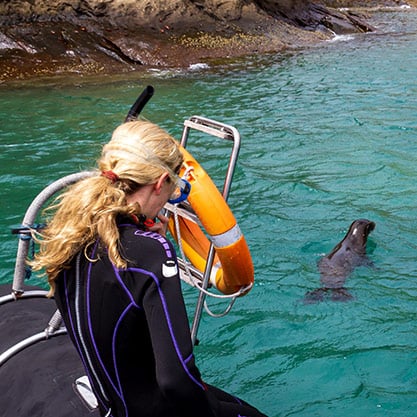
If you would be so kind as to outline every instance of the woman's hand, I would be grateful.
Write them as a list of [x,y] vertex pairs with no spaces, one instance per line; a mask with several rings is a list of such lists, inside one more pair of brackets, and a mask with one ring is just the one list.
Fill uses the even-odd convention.
[[148,226],[148,230],[155,232],[165,237],[166,235],[167,228],[168,226],[169,218],[164,215],[160,212],[157,216],[158,222],[154,222],[154,224],[150,226]]

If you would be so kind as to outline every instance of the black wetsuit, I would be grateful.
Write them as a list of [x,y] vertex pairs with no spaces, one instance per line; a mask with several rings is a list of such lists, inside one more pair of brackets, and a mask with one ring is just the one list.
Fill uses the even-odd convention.
[[71,268],[62,272],[56,282],[55,298],[69,333],[80,355],[98,400],[101,414],[117,417],[259,417],[264,415],[249,405],[234,397],[203,382],[194,360],[188,320],[182,295],[175,252],[171,243],[159,234],[147,231],[131,222],[124,220],[119,223],[120,243],[124,257],[129,260],[128,268],[121,270],[114,267],[98,243],[91,251],[90,257],[99,261],[91,262],[83,255],[76,256]]

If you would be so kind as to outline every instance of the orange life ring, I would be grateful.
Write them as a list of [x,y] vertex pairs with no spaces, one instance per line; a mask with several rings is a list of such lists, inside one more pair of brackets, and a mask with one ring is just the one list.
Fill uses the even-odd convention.
[[[228,205],[219,191],[208,175],[189,152],[182,147],[181,150],[184,156],[184,162],[180,172],[180,176],[187,172],[186,179],[191,183],[191,190],[188,201],[209,237],[209,239],[203,231],[195,222],[182,216],[178,216],[182,248],[186,256],[195,268],[202,272],[204,271],[211,240],[214,246],[216,253],[209,281],[223,294],[233,294],[245,287],[249,287],[246,294],[250,289],[254,281],[254,269],[249,249],[244,237]],[[178,241],[174,220],[171,216],[168,228],[178,243]]]

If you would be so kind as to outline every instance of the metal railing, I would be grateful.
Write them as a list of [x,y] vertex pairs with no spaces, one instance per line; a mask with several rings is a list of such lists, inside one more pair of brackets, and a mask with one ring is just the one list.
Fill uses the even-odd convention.
[[[48,291],[38,290],[24,290],[24,283],[27,272],[26,260],[28,256],[31,242],[31,231],[40,211],[49,199],[66,187],[80,180],[98,174],[92,171],[85,171],[66,176],[52,183],[39,193],[30,205],[26,212],[22,223],[17,232],[19,239],[16,261],[11,293],[0,297],[0,305],[14,301],[37,297],[45,298]],[[190,131],[193,129],[224,140],[231,141],[233,144],[225,176],[222,193],[224,200],[228,198],[240,148],[240,134],[234,127],[212,120],[198,116],[193,116],[184,122],[184,127],[180,144],[185,148],[188,142]],[[65,334],[66,330],[62,323],[58,309],[48,323],[46,329],[21,341],[0,354],[0,366],[17,353],[37,342],[58,335]],[[181,279],[192,285],[189,279],[189,274],[201,281],[201,288],[207,290],[209,286],[210,273],[213,263],[215,252],[213,244],[211,243],[207,258],[205,270],[202,272],[192,266],[186,259],[178,258]],[[207,293],[200,291],[196,305],[191,329],[192,341],[196,343],[198,330]],[[180,215],[198,223],[198,217],[193,213],[192,209],[186,207],[178,208]],[[173,209],[171,205],[167,203],[166,208],[170,213]]]

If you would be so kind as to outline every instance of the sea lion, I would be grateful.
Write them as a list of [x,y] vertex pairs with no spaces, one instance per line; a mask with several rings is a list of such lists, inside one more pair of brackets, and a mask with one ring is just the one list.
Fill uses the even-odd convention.
[[322,287],[307,293],[305,299],[305,303],[311,303],[323,301],[327,299],[334,301],[346,301],[354,298],[344,286],[346,280],[356,267],[363,265],[372,265],[366,254],[366,248],[368,235],[375,229],[375,223],[366,219],[357,219],[351,225],[346,235],[341,242],[338,243],[329,254],[319,260],[318,265]]

